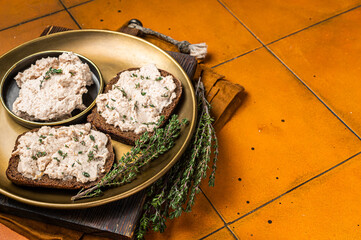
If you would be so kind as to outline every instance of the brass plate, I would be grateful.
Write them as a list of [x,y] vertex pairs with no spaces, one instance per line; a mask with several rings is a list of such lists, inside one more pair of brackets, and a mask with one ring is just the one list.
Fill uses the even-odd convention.
[[[101,71],[105,84],[120,71],[132,67],[137,67],[147,63],[155,63],[158,67],[171,73],[183,83],[183,95],[176,111],[181,119],[186,118],[191,122],[184,130],[173,148],[168,152],[152,162],[133,182],[122,186],[105,190],[102,196],[94,198],[73,201],[69,199],[77,192],[51,189],[41,189],[15,186],[7,178],[5,173],[12,150],[17,136],[28,130],[15,122],[7,113],[3,107],[0,108],[0,193],[21,202],[42,207],[65,209],[87,208],[104,204],[127,197],[147,187],[166,173],[180,157],[189,143],[195,128],[196,118],[196,101],[192,84],[184,71],[178,63],[164,51],[150,43],[137,37],[121,33],[103,30],[79,30],[53,34],[35,39],[19,46],[6,53],[0,57],[0,79],[2,79],[7,70],[15,63],[26,56],[42,51],[55,50],[73,51],[87,57],[97,65]],[[130,150],[129,146],[113,141],[117,160],[126,152]]]

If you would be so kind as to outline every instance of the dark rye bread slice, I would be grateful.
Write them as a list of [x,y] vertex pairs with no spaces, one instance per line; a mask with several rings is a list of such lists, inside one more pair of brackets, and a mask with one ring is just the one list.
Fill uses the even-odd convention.
[[[15,184],[24,186],[37,187],[51,188],[64,189],[74,189],[89,188],[97,183],[103,178],[105,174],[109,172],[114,162],[114,153],[112,144],[111,139],[109,135],[107,135],[108,139],[107,148],[110,154],[106,161],[105,165],[105,169],[104,173],[101,173],[99,177],[94,181],[85,183],[77,182],[75,176],[73,179],[65,180],[49,178],[49,175],[44,175],[39,179],[34,180],[29,178],[24,177],[17,169],[20,158],[19,155],[12,156],[9,161],[9,164],[6,173],[8,179]],[[17,148],[19,142],[19,138],[28,132],[25,132],[17,137],[14,148],[13,153]],[[29,132],[35,132],[39,130],[38,128],[28,131]],[[58,128],[62,126],[57,126],[53,128]]]
[[[105,119],[99,114],[96,106],[90,115],[88,115],[87,120],[97,129],[110,135],[113,139],[129,145],[134,145],[136,140],[143,134],[137,134],[133,131],[122,131],[119,127],[115,127],[114,125],[107,124]],[[158,69],[163,77],[171,75],[173,77],[176,88],[175,90],[176,98],[174,98],[171,104],[164,108],[161,113],[166,119],[161,123],[160,127],[164,125],[174,111],[177,105],[180,100],[182,93],[182,87],[181,82],[177,79],[171,74],[164,70]],[[129,69],[119,72],[116,77],[115,77],[107,84],[105,88],[104,93],[106,93],[111,90],[113,85],[117,82],[121,73],[125,71],[130,71],[139,70],[139,68],[129,68]]]

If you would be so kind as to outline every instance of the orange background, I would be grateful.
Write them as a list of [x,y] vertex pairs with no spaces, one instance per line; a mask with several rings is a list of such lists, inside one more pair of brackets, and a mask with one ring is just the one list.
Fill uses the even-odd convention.
[[[91,1],[77,0],[30,0],[26,1],[10,0],[0,0],[0,55],[19,44],[37,37],[47,25],[56,25],[74,29],[89,28],[116,30],[125,22],[132,18],[139,18],[144,25],[179,40],[186,40],[192,43],[207,42],[209,53],[205,64],[235,83],[245,86],[247,95],[242,105],[230,121],[218,134],[220,145],[220,154],[216,176],[216,185],[213,189],[204,184],[192,212],[168,222],[165,234],[150,233],[146,239],[361,239],[361,155],[361,120],[361,7],[361,0],[301,0],[295,1],[263,0],[222,1],[184,0],[153,1],[131,0],[114,1],[96,0]],[[0,224],[0,239],[25,239],[4,226]],[[101,239],[87,235],[81,239]]]

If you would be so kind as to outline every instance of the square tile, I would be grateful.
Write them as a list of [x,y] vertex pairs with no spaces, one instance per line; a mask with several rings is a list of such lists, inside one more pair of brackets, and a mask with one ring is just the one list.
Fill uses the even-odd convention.
[[247,96],[242,105],[223,129],[218,133],[220,154],[216,176],[215,187],[207,187],[206,181],[203,182],[203,190],[215,207],[228,222],[233,220],[247,213],[334,165],[344,160],[361,150],[361,141],[350,131],[296,78],[275,58],[265,48],[258,50],[215,68],[218,73],[226,75],[228,80],[238,83],[245,87]]
[[33,21],[11,28],[0,32],[0,43],[1,41],[0,50],[0,55],[21,44],[28,41],[33,39],[39,37],[41,33],[42,33],[46,26],[51,25],[56,25],[65,27],[73,29],[78,29],[77,25],[74,22],[66,11],[61,11],[61,12]]
[[344,239],[360,239],[361,227],[361,210],[360,205],[361,191],[361,156],[359,155],[338,167],[311,181],[291,192],[285,195],[268,205],[230,225],[240,239]]
[[64,9],[60,2],[57,0],[49,0],[45,1],[37,0],[29,0],[25,1],[13,0],[12,1],[8,1],[1,3],[0,14],[1,18],[0,25],[0,30],[20,23],[26,21],[54,12],[59,11]]
[[275,43],[270,46],[271,50],[285,62],[315,93],[349,126],[361,137],[361,104],[359,104],[361,97],[361,83],[360,79],[361,75],[361,30],[359,26],[361,19],[361,8],[360,8],[313,27]]
[[266,44],[299,30],[352,8],[361,4],[361,1],[357,0],[351,0],[333,1],[325,0],[317,1],[307,0],[291,1],[273,0],[259,1],[247,0],[241,1],[221,0],[242,22]]
[[[193,1],[183,1],[175,0],[165,1],[157,0],[153,1],[129,0],[127,1],[95,1],[76,7],[70,9],[70,11],[83,28],[91,28],[115,30],[119,29],[123,24],[133,18],[137,18],[142,22],[144,26],[168,35],[177,40],[186,40],[192,43],[206,42],[208,46],[209,55],[206,60],[207,65],[215,65],[226,60],[236,57],[243,53],[259,47],[260,43],[225,9],[216,0],[208,1],[197,0]],[[199,8],[203,12],[195,11]]]

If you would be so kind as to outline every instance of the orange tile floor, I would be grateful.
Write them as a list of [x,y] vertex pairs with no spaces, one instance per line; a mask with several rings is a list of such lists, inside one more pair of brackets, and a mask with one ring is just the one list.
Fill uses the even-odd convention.
[[[89,28],[117,30],[124,22],[132,18],[139,18],[144,25],[180,40],[187,40],[192,43],[205,42],[209,45],[209,55],[205,63],[234,83],[238,83],[245,87],[247,95],[241,107],[226,126],[219,132],[220,154],[215,188],[210,188],[204,184],[192,212],[169,222],[165,234],[150,233],[146,239],[361,239],[361,101],[361,27],[361,0],[302,0],[294,1],[266,0],[262,1],[202,0],[187,1],[175,0],[162,1],[126,0],[118,1],[92,0],[39,0],[17,1],[1,0],[0,5],[0,55],[19,44],[37,37],[47,25],[58,25],[74,29]],[[6,227],[0,226],[0,238],[24,239]]]

